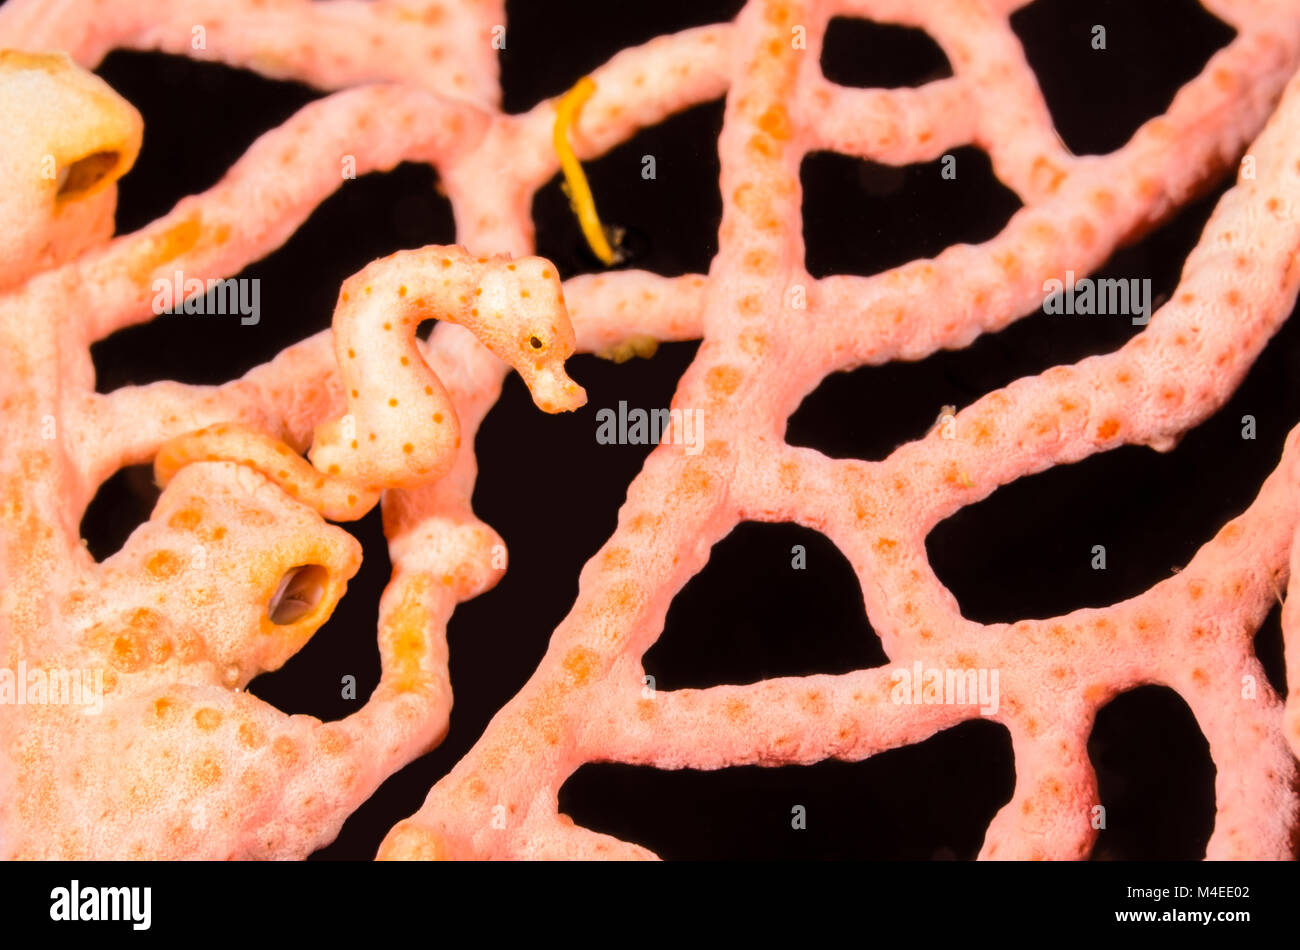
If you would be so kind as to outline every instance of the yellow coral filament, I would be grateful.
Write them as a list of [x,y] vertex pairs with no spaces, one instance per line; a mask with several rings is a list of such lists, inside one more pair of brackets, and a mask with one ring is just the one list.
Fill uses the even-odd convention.
[[595,92],[596,86],[592,78],[584,76],[558,101],[553,134],[553,141],[567,185],[571,205],[587,241],[595,255],[607,266],[618,262],[619,257],[608,241],[596,210],[593,197],[584,172],[569,142],[567,133],[587,99]]

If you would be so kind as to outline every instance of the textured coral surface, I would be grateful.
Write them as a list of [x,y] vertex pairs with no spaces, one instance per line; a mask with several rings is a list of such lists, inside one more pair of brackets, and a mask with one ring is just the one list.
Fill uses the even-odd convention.
[[[624,358],[661,342],[701,340],[671,399],[681,419],[703,418],[699,444],[667,438],[649,454],[535,671],[417,810],[383,839],[380,858],[652,857],[645,847],[576,824],[559,810],[559,789],[584,763],[613,762],[676,770],[863,760],[982,717],[1007,729],[1016,786],[983,835],[983,858],[1087,858],[1097,840],[1099,789],[1087,746],[1099,709],[1146,683],[1174,689],[1194,714],[1214,763],[1215,818],[1207,858],[1287,858],[1296,854],[1300,641],[1290,597],[1282,611],[1290,702],[1277,696],[1253,650],[1254,635],[1294,574],[1298,450],[1294,432],[1256,497],[1171,576],[1113,605],[1002,624],[969,620],[931,566],[925,539],[940,523],[1019,479],[1131,444],[1164,453],[1227,402],[1296,303],[1300,241],[1300,10],[1290,0],[1213,0],[1204,6],[1237,33],[1153,120],[1105,155],[1075,155],[1064,145],[1010,21],[1017,0],[751,0],[732,22],[690,29],[626,49],[590,72],[596,89],[566,130],[578,159],[592,160],[683,109],[726,96],[718,153],[722,216],[708,273],[663,276],[633,267],[565,279],[534,251],[533,197],[559,170],[556,98],[514,115],[502,112],[495,40],[509,33],[503,2],[11,0],[0,8],[0,399],[7,448],[0,460],[0,644],[6,668],[101,669],[104,708],[95,716],[74,705],[6,705],[0,713],[0,851],[11,857],[303,857],[327,844],[383,781],[443,740],[452,710],[446,626],[456,606],[492,588],[507,570],[506,540],[474,514],[475,436],[513,367],[543,412],[576,410],[586,396],[563,365],[574,352]],[[156,317],[156,280],[229,278],[282,245],[334,191],[405,161],[433,166],[456,218],[455,242],[400,251],[360,269],[339,287],[332,326],[222,386],[161,382],[97,392],[90,345]],[[1092,273],[1223,175],[1234,176],[1164,304],[1120,347],[987,391],[875,462],[835,457],[787,442],[789,418],[829,374],[965,347],[1042,307],[1049,282]],[[743,522],[792,522],[825,535],[849,563],[888,664],[839,674],[763,677],[749,684],[655,690],[643,665],[676,595],[708,562],[713,547]],[[218,61],[328,91],[258,139],[220,181],[139,230],[113,238],[116,189],[148,134],[133,106],[88,71],[118,47]],[[897,166],[938,160],[974,145],[1022,206],[995,236],[866,276],[808,272],[801,163],[823,149]],[[286,663],[332,615],[361,563],[360,545],[341,527],[380,503],[392,572],[376,618],[382,677],[361,709],[335,722],[283,712],[245,687]],[[829,81],[818,64],[829,22],[840,15],[923,29],[945,54],[953,75],[908,88],[856,88]],[[151,463],[162,491],[154,511],[117,552],[97,562],[81,542],[82,518],[100,486],[123,467]],[[966,703],[899,703],[894,671],[998,671],[997,711]],[[519,491],[550,458],[544,445],[518,465]]]

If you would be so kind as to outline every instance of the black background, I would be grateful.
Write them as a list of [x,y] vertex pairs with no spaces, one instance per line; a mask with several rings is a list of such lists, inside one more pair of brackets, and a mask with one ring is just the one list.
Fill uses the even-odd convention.
[[[1166,455],[1131,446],[1018,481],[941,524],[927,540],[932,562],[970,619],[987,622],[1049,616],[1134,596],[1184,564],[1224,522],[1251,502],[1300,412],[1300,395],[1289,382],[1300,341],[1288,323],[1227,405]],[[647,447],[597,445],[595,411],[606,406],[666,407],[694,343],[663,345],[654,358],[615,365],[582,355],[568,365],[590,396],[582,411],[556,418],[538,413],[513,374],[479,433],[475,509],[510,545],[511,568],[496,589],[455,611],[449,631],[455,704],[446,741],[384,784],[317,858],[369,859],[392,824],[418,809],[428,789],[472,746],[492,715],[524,684],[576,595],[578,570],[608,536]],[[585,765],[560,790],[561,808],[578,822],[647,845],[666,858],[762,857],[973,858],[994,813],[1012,796],[1014,768],[1005,728],[980,720],[860,763],[674,772],[607,764]],[[745,682],[777,675],[838,672],[886,663],[848,562],[824,537],[796,526],[744,524],[718,544],[706,569],[680,593],[645,664],[661,689]],[[115,335],[93,348],[101,391],[163,379],[215,384],[235,377],[328,324],[340,282],[372,259],[406,247],[455,242],[450,212],[428,167],[405,166],[344,184],[282,248],[237,276],[262,279],[262,320],[253,328],[219,318],[171,315]],[[1234,33],[1190,0],[1038,0],[1012,17],[1065,142],[1079,154],[1113,150],[1169,100]],[[1038,313],[964,350],[832,376],[790,419],[788,440],[839,457],[877,459],[925,432],[945,403],[960,407],[1019,377],[1115,348],[1137,329],[1114,317],[1052,318]],[[942,181],[936,163],[892,169],[840,155],[810,154],[803,168],[809,270],[873,274],[957,242],[989,239],[1020,205],[975,149],[960,149],[957,181]],[[115,52],[98,69],[145,117],[144,151],[120,187],[119,232],[140,228],[187,194],[209,188],[258,136],[321,93],[226,67],[149,53]],[[1214,822],[1214,765],[1190,711],[1173,691],[1147,686],[1118,698],[1101,711],[1089,746],[1109,820],[1093,852],[1096,859],[1200,858]],[[677,115],[586,166],[604,220],[628,229],[633,266],[668,274],[708,271],[720,213],[716,143],[723,108],[720,100]],[[690,26],[732,18],[742,4],[675,0],[630,4],[573,0],[509,2],[507,48],[501,55],[505,108],[515,113],[565,89],[620,48]],[[251,691],[288,712],[338,719],[355,710],[379,678],[374,615],[389,568],[377,511],[350,528],[365,545],[365,563],[333,618],[284,669],[255,680]],[[823,67],[829,79],[849,85],[911,86],[949,73],[945,57],[926,35],[901,28],[837,19],[828,33]],[[1157,299],[1169,293],[1223,186],[1215,189],[1104,266],[1105,275],[1152,278]],[[98,558],[116,551],[157,498],[147,468],[120,471],[101,489],[82,526]],[[567,276],[597,270],[554,180],[534,202],[538,247]],[[1284,691],[1277,609],[1255,641],[1274,687]],[[807,545],[808,570],[790,570],[791,545]],[[359,702],[339,698],[344,674],[357,675]],[[1255,442],[1241,439],[1241,417],[1249,412],[1259,423]],[[1093,544],[1107,546],[1108,570],[1089,568]],[[807,830],[789,827],[794,804],[807,807]],[[1107,50],[1091,49],[1092,25],[1107,28]],[[640,177],[644,154],[656,155],[657,179]],[[560,500],[554,508],[531,504],[536,496]]]

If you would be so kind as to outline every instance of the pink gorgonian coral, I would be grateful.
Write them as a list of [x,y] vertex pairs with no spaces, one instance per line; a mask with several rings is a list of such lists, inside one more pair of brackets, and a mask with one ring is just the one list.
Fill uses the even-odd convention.
[[[588,399],[571,355],[648,356],[659,342],[701,341],[662,414],[602,408],[603,439],[656,441],[536,669],[415,812],[391,827],[380,858],[653,857],[648,848],[578,825],[559,809],[560,788],[582,765],[599,761],[693,770],[863,760],[981,717],[1006,727],[1014,754],[1015,790],[990,822],[980,854],[990,858],[1087,858],[1105,821],[1087,745],[1099,709],[1144,683],[1176,690],[1202,730],[1216,769],[1210,858],[1294,858],[1300,742],[1300,635],[1286,584],[1294,576],[1299,445],[1293,435],[1254,499],[1173,575],[1113,605],[1003,624],[970,621],[932,568],[925,539],[943,521],[1016,480],[1131,444],[1166,452],[1229,399],[1297,299],[1300,238],[1300,9],[1290,0],[1207,0],[1205,6],[1237,33],[1156,117],[1107,154],[1076,156],[1063,143],[1010,20],[1023,0],[751,0],[729,21],[660,36],[599,63],[573,91],[512,115],[502,110],[497,60],[509,27],[503,0],[171,0],[11,0],[0,7],[0,397],[6,440],[0,459],[0,741],[0,853],[27,858],[303,857],[327,844],[381,783],[443,740],[452,714],[447,625],[456,606],[490,590],[506,573],[508,544],[470,505],[478,473],[474,437],[514,368],[543,413],[573,412]],[[206,296],[287,241],[334,191],[403,162],[431,166],[456,218],[454,240],[399,250],[356,271],[339,286],[331,326],[221,386],[162,381],[98,392],[91,345]],[[1117,349],[1027,376],[951,409],[877,462],[835,457],[787,442],[789,418],[829,374],[964,347],[1046,306],[1091,307],[1089,278],[1120,248],[1159,225],[1222,173],[1236,171],[1171,292]],[[886,666],[693,689],[658,689],[643,665],[677,593],[706,565],[712,548],[742,522],[794,522],[826,536],[849,563]],[[708,272],[666,276],[628,266],[570,277],[535,252],[533,196],[563,171],[582,230],[604,264],[618,262],[618,234],[602,226],[580,167],[676,113],[721,97],[720,222]],[[90,70],[120,47],[216,61],[327,91],[256,141],[217,183],[135,232],[114,236],[117,189],[149,136],[136,109]],[[975,145],[1021,206],[995,235],[868,276],[809,273],[800,166],[821,150],[895,166],[944,160]],[[382,676],[361,708],[336,722],[285,713],[245,688],[295,655],[334,612],[362,561],[361,545],[343,527],[380,505],[392,570],[376,618]],[[952,74],[908,89],[856,88],[829,81],[819,63],[833,17],[861,18],[923,30],[945,54]],[[117,552],[97,561],[82,543],[82,519],[100,487],[123,467],[150,464],[161,492],[154,509]],[[1290,700],[1277,696],[1253,651],[1253,636],[1280,596]],[[535,489],[528,468],[565,464],[543,445],[513,473],[532,507],[553,513],[563,502]],[[232,289],[229,333],[260,319]]]

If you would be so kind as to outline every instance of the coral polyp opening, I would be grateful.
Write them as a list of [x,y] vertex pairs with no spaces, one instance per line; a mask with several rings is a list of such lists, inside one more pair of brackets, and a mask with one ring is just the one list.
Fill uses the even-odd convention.
[[315,610],[322,599],[329,575],[326,568],[317,564],[309,564],[292,568],[283,575],[268,607],[269,620],[278,625],[290,625],[298,622]]
[[116,169],[121,159],[120,153],[114,150],[93,152],[59,169],[57,197],[61,200],[69,200],[83,196],[92,190]]

